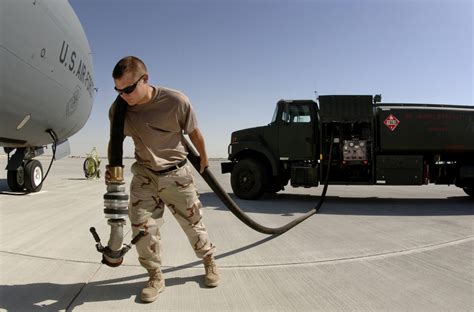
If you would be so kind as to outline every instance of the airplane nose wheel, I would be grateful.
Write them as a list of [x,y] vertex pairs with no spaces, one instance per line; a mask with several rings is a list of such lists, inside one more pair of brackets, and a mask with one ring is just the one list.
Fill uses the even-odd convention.
[[28,192],[39,192],[42,187],[43,173],[43,169],[41,163],[37,160],[31,160],[25,163],[24,170],[24,181],[25,187]]
[[23,190],[25,186],[24,177],[25,177],[24,168],[24,164],[23,164],[16,170],[8,170],[7,175],[7,179],[8,185],[11,190],[15,192],[19,192]]

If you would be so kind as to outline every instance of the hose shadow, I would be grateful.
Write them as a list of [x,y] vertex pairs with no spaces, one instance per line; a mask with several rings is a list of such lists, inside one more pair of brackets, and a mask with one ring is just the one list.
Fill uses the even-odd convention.
[[[63,284],[49,283],[33,283],[17,285],[0,285],[0,309],[4,309],[8,311],[56,311],[63,310],[70,311],[77,307],[86,303],[125,300],[129,299],[133,300],[137,303],[141,303],[138,295],[146,282],[148,275],[144,273],[129,276],[86,283]],[[207,288],[204,284],[202,276],[204,269],[197,275],[192,275],[185,277],[165,277],[166,287],[171,287],[188,283],[196,283],[202,288]],[[215,256],[217,260],[237,254],[265,243],[275,238],[277,236],[268,236],[263,239],[250,244]],[[203,265],[201,259],[193,262],[173,267],[167,267],[162,270],[164,274],[170,273]],[[107,268],[103,264],[102,268]]]
[[[318,214],[351,215],[386,216],[443,216],[474,215],[473,201],[470,197],[466,196],[451,197],[438,199],[414,198],[381,198],[377,197],[357,198],[334,196],[326,196],[325,200]],[[248,213],[256,213],[280,215],[287,217],[293,217],[297,214],[304,213],[314,208],[320,199],[320,196],[310,195],[288,194],[282,194],[266,195],[260,199],[253,201],[243,200],[236,198],[234,194],[229,194],[232,198],[242,210]],[[225,206],[213,192],[200,194],[200,198],[204,206],[210,206],[218,210],[228,210]]]
[[[215,259],[217,260],[231,256],[256,247],[265,243],[272,240],[278,236],[276,235],[266,236],[265,238],[245,246],[229,251],[225,252],[221,254],[215,255]],[[163,269],[163,273],[168,273],[178,271],[184,269],[202,265],[202,260],[197,260],[197,261],[174,267]]]
[[0,195],[13,196],[27,196],[32,193],[25,191],[11,191],[11,190],[6,179],[0,179]]

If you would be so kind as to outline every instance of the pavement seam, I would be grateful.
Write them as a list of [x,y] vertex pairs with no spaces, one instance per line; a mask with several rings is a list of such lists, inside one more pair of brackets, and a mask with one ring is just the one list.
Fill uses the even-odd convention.
[[474,240],[474,236],[464,238],[446,242],[418,247],[385,252],[376,254],[366,255],[333,259],[328,259],[312,261],[300,262],[289,263],[261,265],[251,265],[229,266],[224,267],[226,268],[251,268],[274,267],[299,266],[306,265],[319,265],[350,262],[364,260],[372,260],[383,259],[385,258],[424,252],[461,244],[469,242]]
[[22,253],[15,252],[5,251],[0,250],[0,253],[12,255],[20,256],[38,259],[49,260],[60,261],[76,263],[91,264],[100,264],[100,263],[92,261],[80,260],[57,258],[42,256],[34,255],[30,255]]
[[[411,248],[397,250],[367,255],[363,255],[357,256],[332,259],[315,260],[311,261],[265,264],[254,265],[256,264],[244,265],[219,265],[219,268],[226,269],[243,268],[279,267],[309,265],[313,264],[317,265],[350,262],[354,261],[375,259],[391,257],[428,251],[469,242],[474,240],[474,236],[469,236],[467,237],[444,242]],[[0,250],[0,254],[5,254],[28,257],[32,258],[59,261],[88,264],[101,264],[93,261],[77,260],[54,258],[50,257],[38,256]],[[162,269],[171,270],[179,268],[182,269],[197,269],[201,264],[200,260],[189,264],[174,266],[162,266]],[[140,265],[130,264],[122,264],[122,266],[133,267],[141,267]],[[222,258],[217,255],[216,259]]]
[[100,269],[101,269],[102,265],[99,265],[99,267],[97,269],[86,282],[85,282],[77,293],[72,299],[67,306],[65,310],[67,312],[67,311],[71,311],[70,309],[73,304],[82,292],[83,290],[90,282],[96,275]]

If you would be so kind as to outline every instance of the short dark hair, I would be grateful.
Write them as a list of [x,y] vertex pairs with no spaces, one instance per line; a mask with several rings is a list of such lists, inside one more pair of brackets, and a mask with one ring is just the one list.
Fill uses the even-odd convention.
[[127,72],[129,72],[143,74],[147,73],[147,69],[146,66],[143,61],[138,58],[134,56],[127,56],[123,58],[122,58],[114,67],[112,75],[114,79],[119,79]]

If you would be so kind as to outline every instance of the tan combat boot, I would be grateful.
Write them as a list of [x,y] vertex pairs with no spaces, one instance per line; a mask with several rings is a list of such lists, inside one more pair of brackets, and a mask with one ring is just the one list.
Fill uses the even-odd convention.
[[205,271],[204,282],[206,286],[211,287],[215,287],[219,284],[220,278],[219,274],[215,260],[212,255],[210,255],[203,258],[204,268],[205,266]]
[[149,279],[147,283],[147,286],[142,290],[141,295],[141,300],[144,302],[149,303],[155,301],[158,297],[159,293],[163,292],[165,287],[165,282],[161,271],[157,269],[158,270],[148,270],[149,274]]

